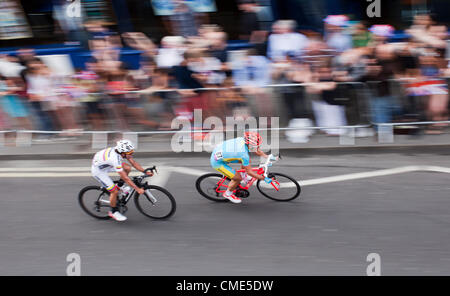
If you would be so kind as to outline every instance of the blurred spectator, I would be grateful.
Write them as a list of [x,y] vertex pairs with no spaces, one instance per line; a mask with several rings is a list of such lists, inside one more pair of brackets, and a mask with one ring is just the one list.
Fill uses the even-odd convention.
[[264,56],[258,56],[255,49],[248,49],[242,59],[234,63],[232,72],[235,85],[240,86],[244,95],[249,99],[255,114],[259,114],[262,116],[270,116],[273,112],[273,105],[270,99],[270,90],[264,86],[271,84],[271,70],[270,61]]
[[165,36],[161,41],[161,48],[159,48],[158,52],[155,58],[156,63],[158,67],[163,68],[170,68],[174,66],[178,66],[183,60],[183,54],[185,50],[184,43],[185,41],[183,37],[179,36]]
[[24,130],[32,130],[32,125],[29,119],[29,113],[27,108],[25,104],[22,100],[18,95],[20,88],[15,83],[13,79],[0,76],[0,96],[1,106],[3,110],[4,117],[6,118],[6,114],[12,121],[9,125],[16,128]]
[[48,131],[57,130],[59,127],[54,116],[54,106],[52,102],[55,96],[54,90],[51,79],[45,65],[40,60],[32,60],[27,62],[27,70],[25,76],[27,87],[27,94],[31,105],[39,121],[39,127],[41,130]]
[[221,31],[217,32],[213,32],[209,34],[210,42],[209,48],[208,51],[211,56],[218,59],[221,63],[225,64],[228,60],[227,41],[227,35],[224,31]]
[[355,48],[365,47],[369,46],[370,42],[372,41],[372,37],[371,34],[366,26],[364,22],[360,21],[361,22],[358,22],[352,26],[352,47]]
[[201,76],[197,75],[192,68],[195,64],[201,60],[202,55],[201,50],[195,49],[190,49],[184,53],[184,59],[179,66],[174,66],[172,69],[172,74],[176,80],[177,86],[182,97],[183,107],[178,108],[177,113],[189,114],[192,119],[194,109],[208,109],[209,104],[203,92],[194,89],[204,88],[201,82]]
[[292,56],[300,56],[308,45],[308,38],[302,34],[295,32],[296,25],[295,21],[291,20],[281,20],[274,23],[272,28],[273,32],[268,39],[268,57],[275,61],[281,60],[285,60],[288,54]]
[[249,87],[263,87],[271,83],[271,68],[270,61],[264,56],[259,56],[254,49],[250,49],[246,51],[244,57],[239,61],[235,63],[232,71],[234,83],[238,86]]
[[144,104],[146,114],[159,122],[158,129],[171,129],[171,122],[174,118],[175,111],[179,102],[179,96],[177,92],[173,87],[169,73],[170,70],[164,69],[155,69],[152,76],[152,85],[149,87],[143,90],[143,93],[150,95],[144,95],[146,101]]
[[325,40],[328,46],[332,49],[340,53],[352,48],[352,39],[351,35],[346,32],[345,28],[348,24],[348,18],[344,15],[330,15],[324,19],[325,25]]
[[[316,126],[331,127],[346,126],[345,108],[337,104],[334,104],[335,92],[337,85],[333,80],[333,77],[330,59],[325,59],[318,65],[312,68],[311,84],[306,86],[306,92],[317,97],[316,99],[312,101],[312,105]],[[341,129],[326,128],[322,131],[329,135],[341,135],[344,131]]]
[[225,79],[224,85],[225,89],[222,89],[218,92],[216,101],[218,106],[217,110],[220,112],[216,113],[224,120],[225,120],[227,116],[231,116],[237,120],[244,120],[248,118],[251,114],[251,113],[248,107],[248,103],[246,99],[237,88],[233,87],[233,80],[231,76]]
[[74,82],[78,87],[78,99],[81,103],[84,108],[85,113],[90,125],[93,130],[105,130],[106,126],[105,127],[103,113],[101,106],[101,99],[102,95],[100,94],[102,90],[100,78],[95,72],[97,70],[95,62],[89,61],[87,64],[87,71],[82,71],[78,73],[74,76],[75,81]]
[[123,131],[129,130],[129,123],[126,117],[127,106],[126,93],[130,90],[130,86],[126,78],[126,70],[122,63],[119,68],[111,69],[106,75],[106,81],[105,90],[108,95],[107,100],[107,111],[109,112],[108,116],[112,116],[115,120],[113,122],[115,129]]
[[239,39],[249,42],[253,47],[257,49],[259,55],[266,55],[267,49],[267,41],[268,31],[271,25],[264,24],[263,20],[271,19],[271,16],[267,16],[267,10],[262,7],[254,0],[243,0],[239,2],[240,17],[239,20]]
[[132,48],[142,51],[141,60],[144,61],[148,61],[149,59],[153,60],[153,56],[157,53],[157,47],[152,40],[147,37],[144,33],[138,32],[126,32],[122,34],[123,42]]
[[172,68],[172,72],[176,80],[177,84],[180,89],[190,89],[201,88],[202,84],[194,76],[195,72],[190,67],[201,58],[201,51],[197,50],[187,50],[183,56],[183,61],[179,65]]
[[[304,64],[300,58],[288,55],[286,62],[277,63],[273,63],[272,77],[275,83],[280,84],[293,84],[309,82],[311,79],[310,67],[305,63]],[[279,88],[278,93],[280,93],[286,107],[286,119],[288,120],[296,118],[305,118],[309,116],[306,113],[306,103],[302,88],[298,86],[288,86]]]
[[253,32],[259,31],[261,29],[259,23],[257,11],[258,5],[255,0],[240,0],[238,6],[240,11],[239,26],[239,37],[241,40],[250,41]]
[[[361,79],[368,83],[371,96],[369,101],[372,120],[375,123],[384,123],[391,122],[394,116],[395,115],[400,113],[400,106],[396,97],[392,95],[392,90],[390,80],[395,78],[395,74],[398,73],[400,65],[395,53],[388,44],[380,43],[374,47],[372,51],[368,56],[369,57],[365,76]],[[383,30],[378,31],[374,30],[373,32],[380,41],[388,36],[390,33]]]
[[[409,92],[413,94],[424,95],[428,97],[426,113],[429,120],[438,121],[444,121],[448,119],[448,88],[447,81],[442,76],[445,72],[447,64],[446,58],[447,38],[447,27],[445,26],[436,24],[429,15],[424,14],[420,14],[415,16],[413,24],[407,31],[411,36],[419,55],[418,60],[420,72],[418,76],[419,81],[409,84]],[[447,125],[439,124],[433,124],[428,127],[427,133],[432,134],[442,134],[442,128]]]

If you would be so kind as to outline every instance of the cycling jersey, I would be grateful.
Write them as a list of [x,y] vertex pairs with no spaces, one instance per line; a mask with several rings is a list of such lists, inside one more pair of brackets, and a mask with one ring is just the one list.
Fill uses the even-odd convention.
[[123,171],[122,162],[123,164],[123,159],[121,155],[116,152],[115,152],[114,148],[107,148],[105,149],[100,151],[96,153],[91,164],[101,170],[113,171],[118,172]]
[[107,148],[96,153],[92,161],[91,172],[94,178],[98,180],[102,185],[105,188],[109,191],[114,191],[117,187],[107,173],[112,172],[119,172],[123,171],[123,159],[119,153],[115,152],[114,148]]
[[210,160],[212,167],[224,175],[231,179],[235,176],[236,171],[227,164],[231,163],[235,163],[240,162],[243,166],[247,166],[250,164],[250,160],[249,151],[244,139],[245,138],[240,137],[234,139],[228,140],[217,146],[212,153]]

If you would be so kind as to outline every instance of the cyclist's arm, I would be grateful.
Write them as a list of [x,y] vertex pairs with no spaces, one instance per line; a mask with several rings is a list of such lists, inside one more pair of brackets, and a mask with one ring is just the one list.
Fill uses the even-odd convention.
[[136,190],[139,190],[139,186],[138,188],[135,183],[131,180],[125,172],[126,171],[122,171],[124,170],[118,172],[119,175],[122,180],[131,187]]
[[[135,169],[141,172],[143,172],[146,170],[138,163],[137,163],[131,155],[127,155],[126,158]],[[154,174],[150,172],[145,173],[150,176],[151,176]]]
[[255,154],[259,155],[258,156],[266,158],[269,157],[268,155],[263,152],[263,151],[259,149],[259,146],[258,148],[255,152]]
[[144,170],[140,164],[135,161],[131,155],[128,155],[125,157],[133,167],[137,170],[141,172],[144,172]]
[[242,164],[242,168],[245,169],[248,175],[256,179],[263,180],[266,178],[262,175],[260,175],[254,172],[252,169],[251,165],[243,166]]

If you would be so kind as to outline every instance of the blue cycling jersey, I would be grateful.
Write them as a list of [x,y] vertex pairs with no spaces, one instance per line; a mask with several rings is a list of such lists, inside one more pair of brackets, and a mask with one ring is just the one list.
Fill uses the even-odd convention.
[[250,165],[250,159],[248,147],[245,143],[244,138],[239,137],[237,138],[228,140],[217,146],[212,153],[212,158],[216,161],[230,163],[241,162],[244,167]]

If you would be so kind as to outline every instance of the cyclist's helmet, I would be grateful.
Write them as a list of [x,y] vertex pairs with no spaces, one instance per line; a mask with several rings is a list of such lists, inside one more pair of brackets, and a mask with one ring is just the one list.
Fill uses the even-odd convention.
[[244,134],[244,138],[245,142],[249,147],[250,148],[259,147],[262,143],[262,137],[257,132],[253,132],[249,131],[251,132],[245,132]]
[[116,146],[115,149],[117,152],[122,153],[128,153],[134,151],[135,147],[133,145],[131,141],[124,139],[119,141],[118,141]]

